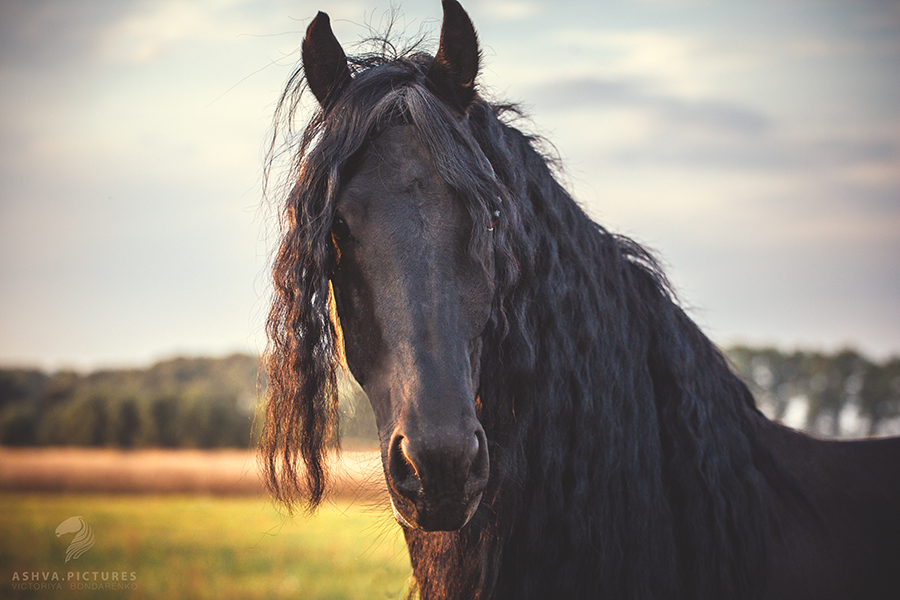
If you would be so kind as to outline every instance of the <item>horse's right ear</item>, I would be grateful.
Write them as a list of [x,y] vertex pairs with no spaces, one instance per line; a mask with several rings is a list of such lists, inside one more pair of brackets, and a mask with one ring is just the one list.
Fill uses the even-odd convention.
[[302,43],[302,61],[306,79],[310,89],[322,107],[327,109],[343,88],[351,79],[346,56],[340,44],[333,33],[328,15],[320,11],[307,28],[306,35]]

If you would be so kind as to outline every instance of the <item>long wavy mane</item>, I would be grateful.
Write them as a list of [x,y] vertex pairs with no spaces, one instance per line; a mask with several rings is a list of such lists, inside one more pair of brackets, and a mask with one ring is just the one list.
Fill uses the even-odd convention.
[[[762,587],[768,543],[777,525],[766,510],[766,480],[783,476],[753,433],[764,421],[745,386],[730,372],[726,360],[678,306],[654,257],[636,243],[593,223],[560,185],[534,140],[510,125],[515,109],[476,98],[464,120],[453,115],[430,90],[425,78],[432,56],[417,52],[403,56],[365,56],[351,59],[353,82],[328,113],[318,111],[295,141],[291,183],[282,210],[283,233],[273,267],[275,295],[268,321],[268,399],[261,447],[269,486],[279,501],[320,503],[327,486],[324,452],[334,443],[338,415],[336,376],[341,354],[340,331],[333,312],[328,279],[335,255],[330,232],[336,194],[345,171],[379,129],[398,123],[412,123],[438,162],[437,169],[475,216],[499,207],[503,215],[492,238],[473,230],[472,245],[495,244],[496,300],[484,340],[479,415],[489,442],[492,476],[480,508],[468,526],[452,533],[405,532],[421,597],[517,598],[578,597],[617,598],[754,598]],[[292,118],[304,83],[298,70],[278,105],[281,117]],[[550,579],[558,583],[552,590],[540,587]]]

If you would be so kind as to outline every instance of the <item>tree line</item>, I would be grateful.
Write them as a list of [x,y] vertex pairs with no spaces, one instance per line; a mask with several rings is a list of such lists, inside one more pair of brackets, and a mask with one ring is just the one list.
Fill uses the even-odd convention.
[[246,355],[236,354],[223,358],[178,358],[157,363],[146,369],[103,370],[87,374],[65,371],[50,374],[34,369],[0,369],[0,444],[14,446],[45,446],[197,448],[247,447],[252,443],[253,416],[259,387],[259,359]]
[[730,349],[727,354],[735,370],[749,386],[761,410],[771,418],[783,421],[790,426],[821,436],[834,437],[864,437],[876,435],[900,435],[900,357],[893,357],[881,363],[871,361],[856,351],[848,349],[829,354],[814,352],[783,352],[773,348],[756,349],[738,346]]
[[[64,371],[49,373],[34,369],[0,369],[0,446],[69,446],[131,448],[247,448],[254,444],[260,423],[254,418],[265,383],[258,357],[236,354],[222,358],[179,358],[163,361],[144,369],[103,370],[87,374]],[[735,347],[725,352],[737,373],[747,382],[763,412],[796,428],[827,436],[842,437],[900,434],[900,357],[876,364],[851,349],[830,354]],[[362,390],[349,377],[341,377],[342,445],[351,448],[376,448],[378,443],[372,411]]]

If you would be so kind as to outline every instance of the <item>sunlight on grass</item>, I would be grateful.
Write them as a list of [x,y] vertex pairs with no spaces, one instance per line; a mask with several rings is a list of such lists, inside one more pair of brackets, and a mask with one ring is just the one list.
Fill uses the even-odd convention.
[[[264,598],[345,599],[403,598],[409,585],[410,567],[402,535],[387,510],[341,501],[325,504],[315,516],[285,517],[263,499],[247,498],[0,494],[0,597],[21,598],[125,598],[260,599]],[[63,520],[81,515],[95,533],[95,546],[77,559],[65,563],[66,548],[73,535],[55,536],[55,529]],[[110,582],[113,573],[125,573],[133,589],[71,589],[71,584],[86,575],[89,582]],[[15,583],[30,583],[36,573],[40,582],[49,577],[50,589],[15,589]],[[53,577],[57,578],[63,593],[53,590]]]

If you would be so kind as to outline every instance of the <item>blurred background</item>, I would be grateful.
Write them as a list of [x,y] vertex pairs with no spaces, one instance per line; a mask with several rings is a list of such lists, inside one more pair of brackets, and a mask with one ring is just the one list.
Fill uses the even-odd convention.
[[[267,504],[251,451],[255,400],[265,381],[257,372],[269,292],[267,265],[277,238],[276,209],[262,200],[263,165],[276,100],[298,62],[303,31],[317,10],[325,10],[348,53],[373,30],[383,32],[394,14],[393,32],[410,37],[426,34],[435,48],[442,14],[438,0],[383,3],[354,0],[309,1],[13,0],[0,3],[0,505],[0,597],[109,596],[111,590],[14,587],[30,571],[66,574],[65,547],[72,537],[52,534],[59,523],[78,513],[95,526],[96,546],[74,562],[98,572],[136,572],[138,586],[113,592],[121,597],[340,597],[403,596],[409,568],[391,516],[366,495],[372,484],[362,465],[316,520],[288,517]],[[627,234],[657,252],[690,315],[724,348],[768,415],[829,437],[900,433],[900,7],[895,0],[763,0],[750,4],[725,0],[473,1],[466,3],[483,45],[482,93],[490,99],[518,102],[530,117],[521,126],[546,138],[564,166],[560,176],[591,216],[612,231]],[[348,386],[343,409],[346,449],[371,450],[374,430],[366,401]]]

